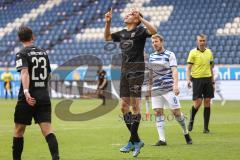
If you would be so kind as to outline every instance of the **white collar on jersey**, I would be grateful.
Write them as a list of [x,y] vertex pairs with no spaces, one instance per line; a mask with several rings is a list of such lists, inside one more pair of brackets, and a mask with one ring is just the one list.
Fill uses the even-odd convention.
[[154,54],[164,54],[166,50],[166,49],[162,52],[155,51]]

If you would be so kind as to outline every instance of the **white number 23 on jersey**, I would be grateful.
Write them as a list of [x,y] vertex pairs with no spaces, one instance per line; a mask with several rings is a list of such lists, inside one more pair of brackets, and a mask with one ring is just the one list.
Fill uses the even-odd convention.
[[[46,58],[42,57],[38,58],[37,57],[33,57],[32,59],[32,63],[34,63],[35,64],[32,69],[32,80],[45,80],[47,77],[47,63]],[[36,69],[40,68],[39,67],[42,69],[40,73],[38,74],[40,75],[36,75]],[[40,67],[39,65],[40,63]]]

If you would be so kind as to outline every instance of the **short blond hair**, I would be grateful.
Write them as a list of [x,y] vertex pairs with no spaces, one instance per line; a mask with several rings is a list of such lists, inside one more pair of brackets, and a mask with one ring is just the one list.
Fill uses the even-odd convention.
[[150,37],[153,39],[157,39],[158,38],[162,43],[164,40],[163,36],[158,34],[155,34]]
[[196,36],[198,37],[196,38],[200,37],[206,39],[208,37],[204,34],[202,33]]

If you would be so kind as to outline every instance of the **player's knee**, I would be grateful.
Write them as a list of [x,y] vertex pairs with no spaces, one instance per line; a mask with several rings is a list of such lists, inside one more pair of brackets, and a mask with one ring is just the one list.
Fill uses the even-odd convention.
[[48,134],[52,133],[52,132],[51,128],[42,128],[41,130],[44,137],[46,137]]
[[121,100],[121,109],[122,113],[126,113],[129,112],[129,104],[128,100],[122,99]]
[[15,126],[14,133],[14,137],[23,137],[25,131],[25,127],[21,126],[17,126],[16,128]]
[[123,104],[122,103],[121,108],[122,113],[127,113],[129,110],[129,106],[125,104]]
[[137,114],[141,111],[140,110],[139,106],[134,106],[132,107],[133,113]]
[[164,114],[162,109],[154,109],[155,116],[163,116]]
[[44,130],[46,131],[42,131],[42,135],[45,137],[51,133],[52,133],[51,130]]
[[210,107],[210,105],[211,99],[209,98],[205,99],[204,100],[204,106],[206,107]]
[[48,134],[52,133],[52,130],[51,123],[46,122],[48,123],[40,123],[39,125],[41,129],[43,135],[45,138]]
[[202,103],[202,99],[198,99],[194,101],[194,106],[196,109],[200,108],[200,107]]
[[176,110],[172,110],[173,115],[176,117],[180,117],[181,116],[181,112],[180,109],[174,109]]

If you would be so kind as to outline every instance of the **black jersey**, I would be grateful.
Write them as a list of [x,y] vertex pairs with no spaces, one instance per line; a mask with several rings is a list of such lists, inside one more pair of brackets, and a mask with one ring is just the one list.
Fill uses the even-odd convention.
[[[102,70],[100,71],[98,71],[98,86],[101,86],[103,84],[104,80],[105,79],[106,79],[105,75],[106,77],[106,71]],[[107,84],[107,82],[103,87],[103,89],[106,88]]]
[[144,71],[145,67],[144,62],[144,48],[146,40],[146,38],[151,37],[151,36],[147,31],[147,29],[141,26],[139,26],[134,29],[130,31],[128,31],[125,29],[122,30],[111,34],[111,36],[114,42],[120,42],[120,46],[122,53],[122,66],[121,68],[122,72],[143,71]]
[[[30,93],[32,97],[36,99],[37,103],[41,104],[42,103],[50,103],[50,99],[48,90],[48,86],[49,76],[51,71],[50,64],[46,51],[37,47],[32,45],[24,48],[17,53],[16,56],[16,67],[18,72],[21,72],[21,69],[26,68],[28,68],[30,82],[29,87],[29,93]],[[18,97],[18,101],[23,102],[27,101],[26,100],[23,90],[22,82],[20,88]]]

